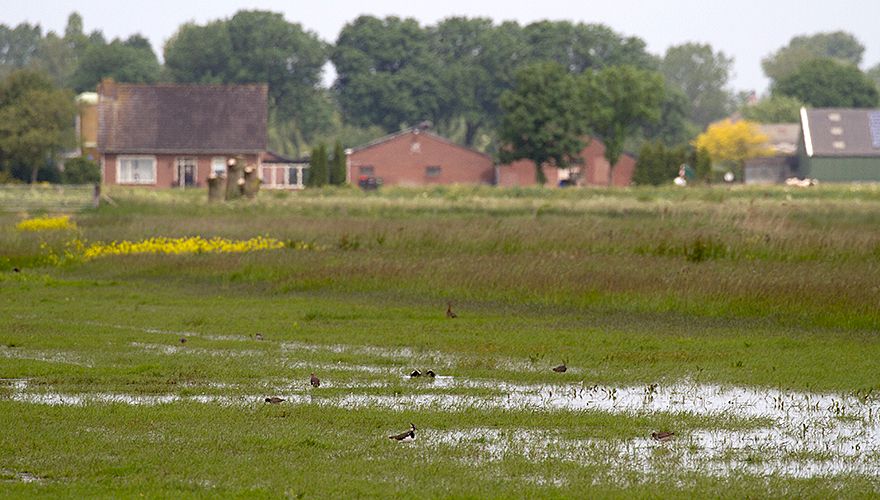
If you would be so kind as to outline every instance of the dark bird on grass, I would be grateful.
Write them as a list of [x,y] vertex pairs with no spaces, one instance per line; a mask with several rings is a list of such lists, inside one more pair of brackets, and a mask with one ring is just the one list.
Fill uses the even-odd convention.
[[422,373],[417,369],[411,372],[409,376],[412,378],[419,377],[423,376],[422,375]]
[[674,437],[675,433],[671,432],[662,431],[660,432],[652,432],[651,436],[655,441],[662,442],[669,441]]
[[187,341],[188,340],[184,337],[182,337],[179,339],[181,344],[185,344]]
[[553,368],[551,369],[555,372],[559,373],[563,373],[567,371],[567,367],[565,361],[562,361],[564,362],[560,365]]
[[314,375],[316,374],[312,373],[310,375],[310,382],[311,386],[316,388],[320,386],[321,383],[319,378]]
[[426,373],[427,376],[431,378],[435,378],[436,377],[436,373],[432,370],[429,369]]
[[285,401],[285,399],[278,397],[272,396],[274,397],[269,397],[265,398],[265,402],[273,404],[277,404],[281,403]]
[[262,341],[264,338],[262,334],[260,333],[256,333],[255,335],[255,339],[259,341]]
[[13,270],[16,273],[20,273],[21,271],[18,267],[14,267]]
[[399,442],[407,442],[415,440],[415,433],[416,427],[412,422],[408,431],[395,435],[388,436],[388,438]]
[[452,310],[451,302],[448,302],[447,305],[446,317],[452,319],[457,318],[457,314]]

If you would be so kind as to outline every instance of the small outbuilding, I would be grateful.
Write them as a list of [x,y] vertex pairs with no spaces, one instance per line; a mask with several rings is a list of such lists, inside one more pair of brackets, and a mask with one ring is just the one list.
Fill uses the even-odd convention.
[[880,182],[880,109],[822,108],[808,109],[801,108],[801,133],[798,153],[799,161],[798,177],[815,179],[821,182]]

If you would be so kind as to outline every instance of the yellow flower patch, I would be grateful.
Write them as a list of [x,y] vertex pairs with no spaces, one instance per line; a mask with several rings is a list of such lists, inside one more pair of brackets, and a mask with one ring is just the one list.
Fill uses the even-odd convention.
[[233,240],[217,237],[206,239],[199,236],[193,237],[175,238],[157,237],[135,242],[129,241],[122,241],[105,244],[101,243],[93,244],[84,249],[82,255],[85,260],[112,255],[149,254],[168,254],[173,255],[199,253],[237,253],[280,249],[284,247],[284,243],[276,239],[262,236],[245,240]]
[[20,231],[44,231],[67,230],[75,230],[77,227],[75,223],[71,221],[69,216],[65,215],[56,217],[40,217],[23,220],[16,225],[16,229]]

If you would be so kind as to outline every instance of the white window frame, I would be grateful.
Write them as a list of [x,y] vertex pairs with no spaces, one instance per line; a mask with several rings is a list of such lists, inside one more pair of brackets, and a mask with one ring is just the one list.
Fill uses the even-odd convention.
[[[117,184],[140,185],[157,185],[157,160],[155,156],[145,155],[122,155],[117,157],[116,162],[116,180]],[[152,163],[152,180],[150,181],[131,179],[133,180],[122,180],[122,163],[125,161],[130,161],[133,160],[150,160]]]
[[[227,157],[217,156],[219,157],[212,157],[211,162],[211,173],[217,176],[221,175],[226,175],[227,171]],[[217,168],[219,163],[220,169]]]
[[181,170],[181,167],[185,167],[187,163],[191,162],[193,169],[193,185],[190,187],[196,187],[198,183],[198,158],[193,156],[175,157],[174,182],[175,185],[181,188],[185,188],[185,177],[180,174],[186,172]]

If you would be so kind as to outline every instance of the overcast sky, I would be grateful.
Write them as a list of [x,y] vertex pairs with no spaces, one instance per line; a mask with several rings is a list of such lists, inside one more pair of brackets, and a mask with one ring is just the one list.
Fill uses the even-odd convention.
[[144,0],[135,2],[96,0],[0,0],[0,22],[12,26],[24,21],[40,24],[45,31],[63,32],[68,14],[76,9],[83,17],[86,31],[101,30],[108,39],[140,33],[150,39],[160,59],[163,44],[183,22],[193,21],[200,23],[230,16],[240,9],[262,9],[283,13],[287,20],[299,23],[328,42],[333,42],[344,24],[360,15],[415,17],[424,25],[452,16],[489,17],[496,21],[515,20],[523,24],[543,19],[606,24],[618,32],[643,38],[651,52],[661,55],[669,46],[691,41],[706,43],[736,59],[732,87],[737,90],[766,91],[767,81],[760,68],[761,58],[787,43],[794,35],[828,31],[845,30],[854,34],[866,47],[863,69],[880,63],[880,0],[745,0],[720,2],[716,0],[619,0],[603,1],[523,0],[444,0],[438,1],[382,0],[239,1],[233,0]]

